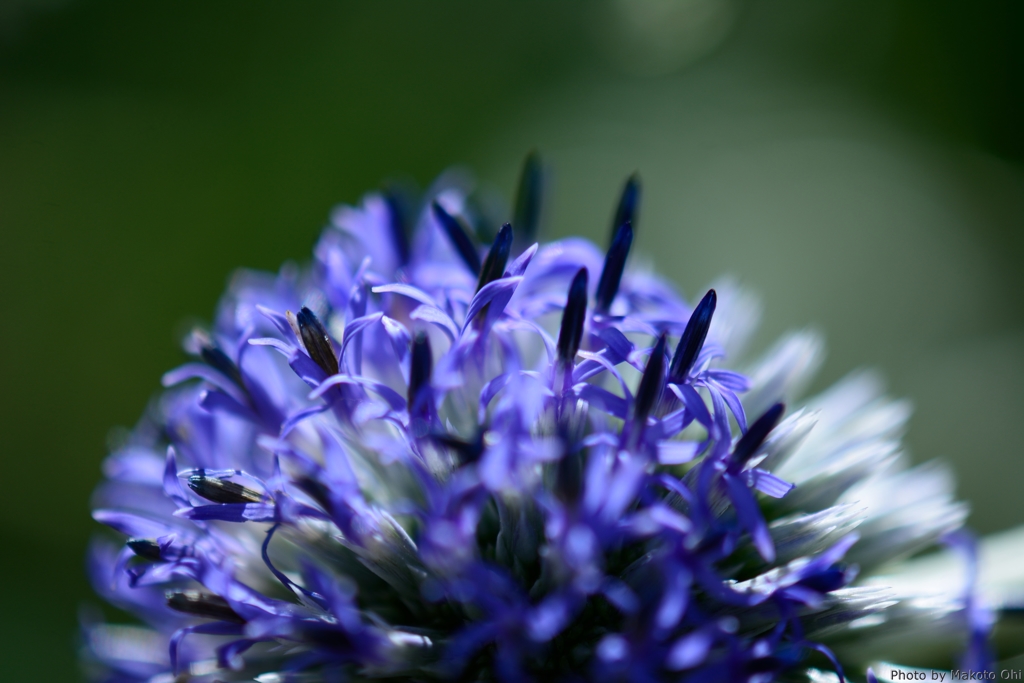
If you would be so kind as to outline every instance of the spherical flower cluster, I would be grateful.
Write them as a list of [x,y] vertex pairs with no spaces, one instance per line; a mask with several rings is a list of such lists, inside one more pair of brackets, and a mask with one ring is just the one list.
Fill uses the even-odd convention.
[[940,465],[907,466],[898,441],[909,412],[905,403],[885,398],[874,375],[857,373],[798,409],[787,408],[816,367],[821,345],[811,332],[793,333],[742,373],[725,368],[751,331],[756,312],[749,299],[730,284],[708,292],[692,307],[666,281],[628,266],[641,187],[635,177],[626,182],[606,251],[581,238],[532,244],[539,213],[541,168],[532,157],[525,167],[512,223],[490,231],[466,183],[451,174],[413,201],[397,192],[375,194],[333,213],[308,270],[287,266],[277,275],[243,272],[234,278],[209,329],[192,333],[185,348],[195,359],[163,377],[166,389],[134,432],[107,460],[92,515],[121,534],[120,548],[104,537],[93,546],[89,566],[99,594],[140,619],[141,625],[84,624],[85,658],[93,675],[104,681],[503,681],[827,681],[863,677],[880,650],[926,639],[966,652],[966,667],[984,669],[988,614],[966,593],[917,602],[861,581],[865,575],[934,544],[961,526],[967,510],[951,496],[951,476]]

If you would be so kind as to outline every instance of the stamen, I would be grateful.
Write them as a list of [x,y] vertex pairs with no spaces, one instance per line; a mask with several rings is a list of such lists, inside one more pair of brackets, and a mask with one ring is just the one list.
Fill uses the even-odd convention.
[[240,387],[244,388],[242,376],[239,368],[221,349],[209,342],[203,344],[200,349],[200,356],[204,362],[225,375]]
[[567,300],[563,313],[557,345],[559,359],[565,363],[571,363],[579,349],[581,343],[587,307],[587,298],[588,272],[586,268],[581,268],[574,277],[569,288]]
[[606,255],[604,266],[599,281],[596,294],[596,309],[600,312],[607,312],[617,294],[626,261],[632,244],[633,234],[631,224],[627,222],[619,226],[616,230]]
[[544,185],[543,170],[539,155],[535,150],[529,153],[524,161],[516,194],[513,217],[513,224],[524,247],[533,243],[537,235],[541,211]]
[[717,296],[715,290],[711,288],[695,308],[679,341],[670,366],[670,382],[679,383],[687,378],[692,367],[703,347],[717,302]]
[[384,192],[384,199],[388,208],[390,231],[401,266],[409,262],[410,250],[408,235],[409,213],[407,203],[397,189],[393,187],[387,187]]
[[173,610],[191,615],[244,624],[246,620],[236,613],[226,600],[214,594],[193,590],[169,591],[165,593],[166,604]]
[[410,369],[407,399],[409,410],[412,411],[422,390],[429,386],[432,370],[432,353],[428,337],[425,333],[421,332],[416,334],[412,343]]
[[162,559],[160,546],[154,541],[148,539],[136,538],[131,538],[125,543],[135,554],[135,555],[144,559],[155,561]]
[[432,211],[434,216],[442,226],[456,250],[460,256],[475,276],[480,276],[481,264],[477,249],[465,228],[458,219],[447,212],[436,200],[432,205]]
[[557,496],[565,503],[572,504],[579,500],[583,486],[583,466],[582,453],[578,450],[570,450],[567,444],[566,451],[558,461],[555,478],[554,490]]
[[666,336],[664,332],[659,338],[650,355],[634,399],[634,420],[642,425],[653,408],[661,398],[665,381],[664,374],[665,360]]
[[634,230],[636,229],[638,212],[641,195],[641,185],[638,173],[634,173],[627,180],[623,188],[616,210],[612,225],[612,236],[613,240],[619,226],[629,221]]
[[258,492],[231,481],[213,477],[208,477],[202,474],[195,474],[188,478],[188,486],[198,495],[213,502],[223,504],[256,503],[263,501],[262,495]]
[[464,440],[446,433],[437,433],[431,437],[439,444],[449,449],[455,453],[461,466],[476,462],[481,456],[484,450],[483,435],[483,431],[480,431],[475,438],[471,441]]
[[513,230],[511,225],[506,222],[500,229],[481,267],[477,291],[486,285],[502,277],[504,273],[510,254],[513,240]]
[[312,476],[303,476],[295,481],[296,485],[313,499],[326,511],[331,511],[333,506],[331,499],[330,491],[326,485]]
[[741,469],[762,444],[780,420],[785,410],[784,403],[776,403],[757,419],[748,429],[738,441],[730,458],[730,469],[737,471]]
[[339,370],[338,361],[326,330],[315,314],[304,305],[297,316],[297,320],[303,345],[314,362],[329,376],[337,374]]

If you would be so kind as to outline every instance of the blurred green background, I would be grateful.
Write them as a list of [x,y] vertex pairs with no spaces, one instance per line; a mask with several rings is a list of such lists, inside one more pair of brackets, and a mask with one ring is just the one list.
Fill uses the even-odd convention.
[[1024,523],[1024,129],[1024,2],[644,0],[588,2],[132,2],[117,0],[4,0],[0,5],[0,285],[8,308],[0,320],[0,422],[3,465],[0,659],[4,680],[77,680],[74,637],[78,609],[92,600],[81,570],[86,539],[95,531],[87,506],[112,427],[133,425],[167,369],[182,361],[176,341],[188,322],[209,316],[228,276],[238,266],[275,269],[286,259],[305,260],[331,206],[353,201],[388,177],[407,174],[422,184],[453,163],[465,163],[508,196],[524,152],[536,145],[555,171],[547,234],[604,236],[620,182],[639,169],[646,188],[637,249],[693,297],[721,273],[731,273],[765,300],[760,348],[787,328],[814,325],[826,335],[830,349],[817,388],[860,365],[877,366],[918,406],[907,441],[916,460],[939,456],[954,464],[976,528],[984,533]]

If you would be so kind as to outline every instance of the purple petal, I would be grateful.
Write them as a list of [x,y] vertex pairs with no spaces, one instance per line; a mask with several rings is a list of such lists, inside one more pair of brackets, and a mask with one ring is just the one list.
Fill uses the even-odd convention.
[[[517,276],[498,279],[489,283],[479,290],[473,298],[465,318],[463,329],[463,334],[472,321],[482,309],[493,301],[512,294],[524,277]],[[498,314],[501,310],[491,310],[490,314]]]
[[509,320],[503,321],[502,325],[503,329],[514,330],[527,330],[535,333],[540,337],[544,344],[548,362],[553,362],[556,355],[556,342],[546,330],[532,320],[523,319],[515,320]]
[[827,657],[833,665],[841,683],[845,683],[846,681],[842,667],[831,649],[824,645],[807,641],[803,641],[804,646],[819,652]]
[[427,293],[413,286],[400,283],[394,283],[371,288],[373,293],[393,293],[402,295],[413,299],[432,308],[439,309],[438,305],[434,299]]
[[675,671],[692,668],[704,662],[709,652],[714,640],[713,632],[708,629],[701,629],[681,638],[674,643],[668,654],[665,665],[669,669]]
[[176,455],[173,447],[168,447],[166,457],[162,483],[163,490],[164,494],[180,507],[187,507],[189,504],[178,475],[178,470],[176,462]]
[[376,313],[356,318],[346,323],[340,351],[339,358],[344,359],[346,349],[356,336],[369,326],[379,321],[383,318],[384,313]]
[[752,469],[749,473],[753,481],[754,488],[763,493],[774,498],[782,498],[795,488],[795,485],[784,480],[768,472],[758,469]]
[[750,387],[750,381],[745,375],[731,371],[719,369],[711,369],[706,372],[708,377],[723,387],[734,392],[742,393],[748,391]]
[[410,346],[410,335],[407,328],[395,319],[385,316],[380,319],[388,337],[391,342],[393,351],[400,362],[404,361],[409,352]]
[[715,387],[720,393],[725,402],[734,416],[742,433],[747,431],[747,421],[743,407],[736,395],[731,391],[720,386]]
[[961,667],[967,671],[984,672],[993,670],[994,660],[989,642],[992,629],[995,623],[995,615],[978,594],[978,555],[977,542],[973,535],[965,530],[946,535],[943,540],[947,545],[961,554],[967,566],[965,585],[963,589],[963,599],[969,635],[967,649],[961,659]]
[[180,509],[174,513],[177,516],[195,521],[205,521],[216,520],[240,523],[249,521],[258,522],[267,522],[275,520],[275,506],[271,504],[257,503],[228,503],[224,504],[201,505],[194,507]]
[[296,348],[295,346],[274,338],[253,338],[248,340],[248,344],[254,346],[268,346],[273,348],[286,357],[290,357]]
[[511,458],[510,445],[504,440],[486,450],[479,464],[479,472],[482,482],[491,490],[500,490],[510,485]]
[[658,444],[658,462],[663,465],[677,465],[689,462],[693,459],[702,447],[702,443],[698,442],[672,440],[674,441],[663,441]]
[[538,250],[539,244],[535,243],[527,249],[514,260],[507,270],[509,276],[514,277],[523,276],[532,259]]
[[280,432],[282,437],[286,436],[300,423],[307,418],[325,411],[330,408],[326,405],[321,404],[299,410],[288,416],[282,424]]
[[241,635],[243,626],[239,624],[220,622],[214,622],[187,626],[176,631],[172,636],[169,643],[169,653],[172,669],[176,676],[178,672],[178,653],[181,642],[185,636],[194,633],[212,635]]
[[694,421],[694,415],[683,407],[678,410],[672,412],[662,418],[655,423],[655,427],[653,431],[649,428],[648,432],[650,438],[664,440],[670,439],[678,434],[687,427]]
[[406,399],[385,384],[364,377],[341,375],[335,375],[326,380],[310,393],[310,399],[320,398],[333,387],[343,385],[356,385],[370,390],[377,394],[386,401],[392,410],[399,411],[406,409]]
[[692,530],[693,526],[688,518],[664,504],[655,504],[646,510],[651,519],[659,524],[664,528],[673,530],[682,534],[686,534]]
[[527,618],[526,628],[530,639],[536,642],[547,642],[563,630],[573,616],[570,604],[566,597],[559,595],[553,595],[546,598],[532,610]]
[[679,384],[669,383],[668,387],[685,406],[698,422],[706,428],[710,429],[712,425],[712,418],[703,400],[694,388],[687,384]]
[[712,400],[715,431],[714,437],[718,440],[719,445],[727,449],[731,441],[731,431],[725,402],[720,392],[715,387],[707,386],[708,392]]
[[442,329],[453,343],[459,334],[459,329],[451,317],[435,306],[424,304],[414,309],[409,315],[410,319],[421,320],[436,325]]
[[199,405],[209,412],[222,411],[236,416],[244,420],[255,423],[259,421],[258,416],[247,406],[239,402],[232,396],[220,390],[204,391],[199,399]]
[[[616,379],[625,396],[632,398],[632,395],[624,379],[615,366],[603,353],[596,354],[579,350],[578,355],[588,361],[592,361],[597,363]],[[576,369],[573,374],[573,383],[577,384],[582,381],[580,375],[583,368],[586,363],[581,363]]]
[[241,655],[259,641],[250,639],[240,639],[218,647],[216,652],[218,665],[222,668],[236,670],[240,670],[244,663]]
[[685,484],[669,474],[661,474],[656,479],[669,490],[675,493],[684,499],[688,504],[693,505],[695,500],[694,494],[687,488]]
[[675,628],[685,612],[688,604],[692,579],[691,573],[682,567],[670,567],[671,574],[667,579],[667,588],[664,593],[655,618],[658,628],[665,632]]
[[201,379],[231,395],[237,401],[243,404],[247,402],[243,393],[235,383],[220,372],[207,365],[200,363],[188,363],[164,374],[161,380],[163,386],[168,387],[176,385],[192,379]]
[[256,305],[256,309],[269,320],[271,321],[278,330],[287,339],[294,338],[294,332],[290,324],[285,316],[273,310],[261,305]]
[[108,478],[123,482],[138,483],[153,486],[160,486],[166,460],[148,449],[130,448],[115,453],[107,457],[103,463],[103,473]]
[[314,388],[319,386],[326,379],[326,374],[320,366],[314,361],[304,351],[294,348],[288,357],[288,363],[297,376],[301,379],[308,385]]
[[613,327],[606,327],[601,329],[597,332],[597,336],[605,343],[609,352],[609,357],[613,363],[621,362],[628,358],[630,354],[634,351],[635,347],[622,332]]
[[775,549],[765,521],[758,505],[746,484],[739,478],[725,473],[723,478],[736,511],[741,526],[750,533],[755,547],[763,559],[769,563],[775,560]]
[[487,408],[494,396],[507,386],[512,377],[512,373],[504,373],[494,378],[484,385],[480,393],[478,413],[478,419],[482,424],[486,415]]
[[143,517],[136,514],[116,510],[98,509],[93,511],[93,519],[130,537],[151,539],[155,539],[176,532],[174,528],[163,522]]
[[583,384],[578,391],[578,396],[589,403],[592,408],[596,408],[621,419],[625,419],[628,415],[629,405],[627,400],[621,397],[615,395],[603,388],[589,384]]
[[606,580],[601,592],[619,611],[625,614],[633,614],[640,608],[640,602],[633,590],[626,584],[620,581],[610,578]]

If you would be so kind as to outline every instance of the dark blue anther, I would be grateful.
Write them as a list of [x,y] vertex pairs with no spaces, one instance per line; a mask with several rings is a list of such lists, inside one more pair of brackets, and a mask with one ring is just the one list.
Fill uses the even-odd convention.
[[596,291],[596,309],[600,312],[607,312],[611,305],[618,291],[621,279],[633,239],[633,232],[631,224],[627,222],[620,225],[616,230],[606,255],[605,261]]
[[333,508],[330,489],[324,483],[312,476],[303,476],[295,480],[295,484],[303,491],[307,494],[327,511],[331,512]]
[[501,278],[504,273],[511,251],[513,240],[513,230],[511,225],[506,223],[499,230],[480,270],[477,291],[489,283]]
[[407,264],[410,256],[409,235],[410,212],[408,204],[400,191],[392,187],[388,187],[383,194],[387,206],[389,217],[389,225],[395,249],[398,256],[400,266]]
[[670,381],[677,383],[683,382],[687,377],[703,346],[716,307],[717,297],[715,290],[711,289],[706,294],[693,311],[676,348],[669,371]]
[[850,581],[850,574],[848,566],[844,563],[837,563],[831,567],[818,573],[799,581],[799,585],[813,590],[823,594],[837,590],[847,585]]
[[479,254],[476,246],[465,228],[458,219],[447,212],[436,200],[432,205],[433,214],[443,228],[452,244],[474,276],[480,276],[481,266]]
[[575,504],[582,496],[584,485],[584,450],[582,439],[587,427],[587,410],[585,404],[577,407],[573,414],[564,416],[559,422],[557,429],[563,448],[563,452],[555,467],[553,490],[560,500],[567,504]]
[[187,481],[189,488],[201,497],[216,503],[226,504],[257,503],[262,501],[261,493],[231,481],[214,477],[208,477],[203,474],[190,475]]
[[556,429],[563,451],[554,469],[553,491],[562,502],[572,505],[578,502],[582,497],[585,479],[584,475],[586,458],[583,440],[589,428],[588,409],[586,402],[580,401],[573,407],[567,406],[568,410],[564,411],[558,419]]
[[238,615],[225,599],[214,594],[195,590],[183,590],[179,591],[169,591],[165,593],[166,604],[173,610],[187,614],[224,621],[239,623],[245,623],[245,619]]
[[157,561],[161,560],[161,550],[159,544],[152,540],[140,538],[131,538],[125,543],[133,552],[137,556],[146,560]]
[[784,403],[776,403],[771,407],[754,422],[737,442],[729,459],[729,469],[733,472],[739,472],[762,444],[780,420],[785,410]]
[[635,172],[627,180],[623,188],[611,227],[613,240],[618,227],[629,221],[635,232],[637,226],[637,219],[639,211],[639,204],[641,197],[641,187],[639,175]]
[[329,376],[337,374],[339,370],[338,361],[325,327],[311,310],[304,306],[296,317],[304,347],[312,360]]
[[465,440],[446,433],[437,433],[432,436],[434,441],[453,452],[456,456],[460,465],[466,465],[476,462],[482,455],[484,450],[483,435],[482,429],[472,440]]
[[645,423],[646,419],[661,397],[665,382],[664,372],[666,357],[666,335],[662,333],[651,353],[643,374],[634,399],[634,420],[641,424]]
[[428,336],[421,332],[416,334],[412,342],[410,369],[407,398],[409,410],[413,411],[415,405],[419,402],[419,398],[422,391],[429,386],[432,370],[432,354]]
[[586,268],[581,268],[574,277],[569,288],[567,302],[563,312],[557,346],[559,360],[571,364],[581,344],[586,314],[588,294],[587,290],[588,282],[588,272]]
[[238,386],[244,388],[244,385],[241,373],[237,365],[219,348],[211,343],[204,343],[200,349],[200,356],[204,362],[222,373],[234,382]]
[[535,241],[538,230],[542,205],[544,185],[543,169],[539,155],[536,151],[531,151],[524,161],[516,194],[512,222],[524,247],[530,245]]
[[583,486],[583,459],[581,450],[566,443],[566,451],[559,460],[556,468],[554,490],[556,494],[563,502],[571,504],[579,500]]

